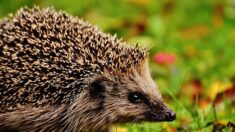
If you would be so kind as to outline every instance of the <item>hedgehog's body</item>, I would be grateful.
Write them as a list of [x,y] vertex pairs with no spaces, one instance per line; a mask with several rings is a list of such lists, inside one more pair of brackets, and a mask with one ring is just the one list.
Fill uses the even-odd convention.
[[146,51],[136,47],[135,48],[129,47],[116,38],[102,32],[95,27],[77,18],[74,18],[62,12],[56,12],[52,9],[40,10],[38,7],[33,9],[25,9],[18,12],[17,15],[10,19],[1,20],[0,25],[0,126],[6,127],[14,127],[20,130],[36,131],[41,130],[50,131],[48,130],[87,131],[108,130],[110,125],[114,123],[133,121],[158,121],[169,120],[175,116],[164,106],[159,92],[155,90],[155,86],[149,74]]

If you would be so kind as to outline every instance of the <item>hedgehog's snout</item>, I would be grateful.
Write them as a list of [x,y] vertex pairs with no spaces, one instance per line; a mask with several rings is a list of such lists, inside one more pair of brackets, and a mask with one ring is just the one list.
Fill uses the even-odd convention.
[[151,111],[147,114],[147,119],[150,121],[154,122],[158,122],[167,121],[167,122],[174,121],[176,118],[176,113],[171,110],[171,109],[166,106],[167,105],[161,104],[163,105],[157,105],[156,107],[152,107]]
[[170,121],[168,122],[173,121],[176,119],[176,113],[174,112],[169,108],[165,105],[163,105],[162,113],[164,113],[162,115],[163,117],[161,121]]
[[165,117],[165,121],[174,121],[176,118],[176,113],[170,110],[169,113],[168,111]]

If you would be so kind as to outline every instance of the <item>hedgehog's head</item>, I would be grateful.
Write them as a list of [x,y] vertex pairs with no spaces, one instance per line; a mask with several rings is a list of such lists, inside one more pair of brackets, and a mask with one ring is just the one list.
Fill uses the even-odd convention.
[[135,68],[126,76],[118,76],[115,80],[105,76],[99,77],[91,82],[90,89],[89,94],[90,92],[90,98],[93,98],[93,101],[97,101],[100,106],[100,111],[99,115],[102,115],[102,118],[110,123],[136,122],[147,121],[155,122],[164,121],[172,121],[176,119],[176,114],[167,107],[163,101],[161,94],[153,80],[150,75],[147,61],[146,60],[140,68]]

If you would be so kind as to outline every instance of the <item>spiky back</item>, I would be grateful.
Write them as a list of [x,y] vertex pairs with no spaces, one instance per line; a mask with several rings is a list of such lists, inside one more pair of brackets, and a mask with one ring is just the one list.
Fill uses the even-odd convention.
[[1,111],[8,110],[13,110],[17,107],[28,104],[36,107],[50,105],[50,104],[55,105],[63,103],[69,103],[82,89],[86,87],[85,79],[89,78],[95,74],[104,74],[104,71],[108,72],[115,76],[127,74],[133,68],[137,67],[146,57],[146,51],[137,47],[134,48],[126,45],[126,44],[115,37],[104,33],[94,26],[79,19],[71,16],[63,12],[57,12],[53,9],[49,8],[42,10],[35,6],[33,9],[21,9],[16,15],[11,18],[1,20],[0,25],[0,107]]

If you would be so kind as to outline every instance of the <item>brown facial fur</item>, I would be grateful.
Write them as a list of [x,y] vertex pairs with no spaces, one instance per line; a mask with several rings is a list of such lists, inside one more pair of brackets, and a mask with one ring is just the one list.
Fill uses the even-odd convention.
[[[0,20],[0,126],[14,127],[21,131],[49,131],[53,130],[62,131],[109,131],[111,124],[129,122],[152,121],[164,121],[170,111],[163,103],[160,92],[151,77],[148,67],[147,52],[139,47],[130,47],[120,40],[108,34],[103,33],[97,28],[79,19],[62,12],[58,12],[50,8],[42,10],[37,7],[30,9],[24,9],[18,12],[13,18]],[[131,103],[128,99],[128,95],[132,92],[138,92],[145,98],[139,103]]]

